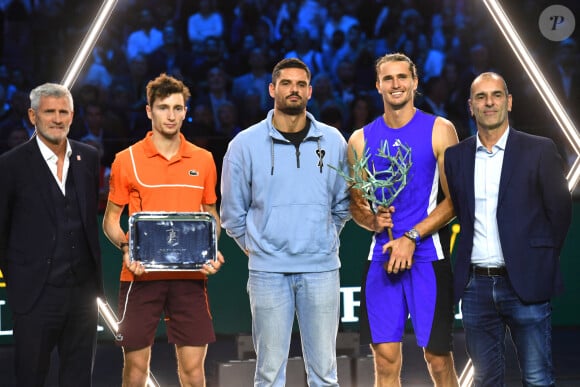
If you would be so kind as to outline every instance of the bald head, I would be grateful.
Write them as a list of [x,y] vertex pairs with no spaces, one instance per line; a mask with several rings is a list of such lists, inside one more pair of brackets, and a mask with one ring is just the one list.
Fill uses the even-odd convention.
[[506,95],[509,95],[509,93],[505,79],[500,75],[494,72],[484,72],[477,76],[473,81],[470,88],[470,98],[473,98],[474,85],[484,80],[500,80],[503,85],[503,90]]

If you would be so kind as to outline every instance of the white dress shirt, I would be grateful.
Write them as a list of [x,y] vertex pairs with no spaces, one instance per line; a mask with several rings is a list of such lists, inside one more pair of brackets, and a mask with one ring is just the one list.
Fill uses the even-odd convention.
[[474,179],[475,205],[475,212],[473,248],[471,258],[472,265],[486,267],[500,267],[505,265],[499,234],[497,220],[497,209],[499,188],[505,149],[509,131],[509,127],[496,144],[488,151],[477,135],[476,144]]
[[65,196],[67,191],[65,189],[67,176],[70,163],[70,158],[72,151],[70,144],[67,138],[67,148],[65,157],[63,165],[62,176],[62,181],[58,179],[57,168],[57,161],[58,157],[52,150],[39,139],[37,134],[36,139],[39,148],[41,153],[56,181],[60,189]]

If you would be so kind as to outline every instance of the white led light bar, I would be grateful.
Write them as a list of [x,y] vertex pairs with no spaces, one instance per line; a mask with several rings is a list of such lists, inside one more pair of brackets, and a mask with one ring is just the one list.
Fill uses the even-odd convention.
[[460,387],[470,387],[473,381],[473,376],[474,370],[472,364],[471,359],[468,359],[468,361],[458,380],[459,384]]
[[109,305],[98,297],[97,298],[98,310],[111,332],[117,336],[119,327],[117,318],[112,310]]
[[105,0],[98,12],[80,46],[61,83],[69,89],[73,86],[87,59],[93,50],[94,46],[116,5],[117,0]]

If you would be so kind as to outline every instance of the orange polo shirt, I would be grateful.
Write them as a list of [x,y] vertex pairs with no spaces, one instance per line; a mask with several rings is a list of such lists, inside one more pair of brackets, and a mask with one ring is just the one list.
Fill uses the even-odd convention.
[[[149,211],[182,212],[201,212],[203,204],[211,205],[216,203],[217,199],[215,189],[217,181],[217,174],[215,162],[210,152],[187,141],[184,136],[180,134],[181,144],[178,152],[169,161],[159,153],[152,142],[152,134],[150,130],[144,139],[117,154],[111,168],[109,198],[111,202],[121,206],[128,205],[129,216],[136,212]],[[206,276],[199,272],[176,272],[152,272],[136,277],[135,280],[183,279],[200,279]],[[134,279],[132,273],[123,265],[121,273],[121,281],[130,281]]]

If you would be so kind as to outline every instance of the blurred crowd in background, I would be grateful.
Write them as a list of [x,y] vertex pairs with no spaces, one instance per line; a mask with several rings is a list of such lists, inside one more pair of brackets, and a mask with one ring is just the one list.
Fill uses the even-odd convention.
[[[93,144],[102,151],[103,185],[107,185],[106,172],[117,151],[142,138],[151,127],[145,113],[147,82],[163,72],[183,80],[192,92],[183,133],[189,140],[211,150],[218,166],[229,141],[236,133],[263,119],[273,103],[268,91],[273,65],[284,57],[300,57],[312,70],[313,96],[307,107],[318,119],[338,128],[346,137],[383,112],[381,99],[375,88],[374,61],[388,52],[403,52],[417,64],[419,76],[418,108],[451,119],[461,140],[475,132],[467,108],[470,84],[477,74],[491,70],[501,73],[511,86],[514,102],[510,121],[517,129],[554,138],[566,160],[574,158],[554,121],[481,2],[467,0],[125,0],[119,2],[72,90],[75,100],[75,118],[69,137]],[[0,153],[28,139],[34,130],[27,117],[30,89],[40,83],[61,81],[102,2],[78,0],[0,0],[0,21],[3,33],[0,39]],[[577,123],[580,101],[580,59],[575,33],[568,39],[558,42],[549,41],[540,34],[537,21],[542,10],[553,2],[534,0],[523,0],[516,2],[504,1],[507,12],[556,93]],[[567,6],[578,16],[578,4],[574,0],[557,2]]]

